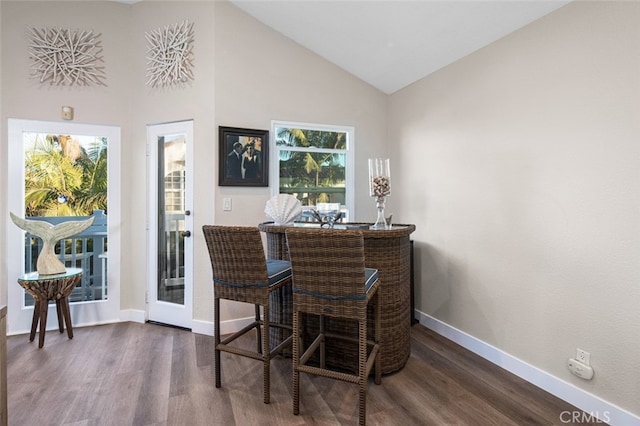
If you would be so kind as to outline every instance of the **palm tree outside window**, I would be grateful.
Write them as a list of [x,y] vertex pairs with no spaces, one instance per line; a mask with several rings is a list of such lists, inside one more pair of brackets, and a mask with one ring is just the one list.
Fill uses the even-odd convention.
[[25,216],[83,216],[91,214],[95,210],[107,210],[107,140],[103,137],[91,137],[34,133],[26,133],[24,137],[25,141]]
[[[24,132],[23,137],[24,161],[24,216],[30,218],[46,218],[51,223],[58,223],[79,216],[83,217],[99,213],[97,224],[106,226],[106,215],[108,211],[107,191],[108,187],[108,137],[94,136]],[[101,264],[102,260],[99,256],[107,252],[108,239],[106,235],[98,234],[95,226],[77,238],[73,237],[59,241],[54,249],[66,266],[80,267],[84,269],[82,284],[70,294],[70,302],[106,299],[106,285],[97,286],[105,271]],[[36,236],[26,235],[25,244],[25,272],[34,271],[41,244]],[[31,295],[24,293],[24,306],[33,306]]]
[[349,212],[353,212],[353,139],[354,131],[352,127],[307,124],[286,122],[272,122],[274,140],[274,156],[276,160],[274,171],[276,183],[271,186],[281,194],[293,194],[301,203],[304,210],[312,209],[319,203],[339,203],[344,216],[349,219]]

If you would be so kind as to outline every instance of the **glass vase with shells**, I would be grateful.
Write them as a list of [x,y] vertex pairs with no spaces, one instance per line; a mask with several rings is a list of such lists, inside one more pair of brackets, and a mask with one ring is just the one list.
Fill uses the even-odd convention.
[[369,227],[372,229],[381,230],[390,229],[390,225],[385,218],[385,197],[390,196],[390,168],[389,159],[377,158],[372,158],[368,160],[369,170],[370,192],[370,196],[376,200],[377,216],[375,223]]

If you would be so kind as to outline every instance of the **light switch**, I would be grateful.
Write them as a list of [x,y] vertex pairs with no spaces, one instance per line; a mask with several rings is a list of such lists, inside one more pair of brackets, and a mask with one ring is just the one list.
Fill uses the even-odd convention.
[[224,198],[223,201],[223,210],[226,211],[231,211],[232,209],[232,199],[230,198]]

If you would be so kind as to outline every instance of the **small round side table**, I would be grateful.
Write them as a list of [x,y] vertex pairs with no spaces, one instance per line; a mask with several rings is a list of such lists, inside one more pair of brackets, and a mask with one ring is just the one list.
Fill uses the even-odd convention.
[[67,268],[65,273],[52,275],[41,275],[36,272],[33,272],[21,275],[18,279],[18,283],[34,298],[35,303],[30,336],[30,341],[34,340],[38,323],[40,323],[39,348],[43,348],[45,335],[49,301],[55,301],[57,312],[59,328],[60,333],[64,333],[64,324],[66,323],[68,338],[73,339],[73,333],[69,307],[68,297],[74,288],[80,283],[83,270],[80,268]]

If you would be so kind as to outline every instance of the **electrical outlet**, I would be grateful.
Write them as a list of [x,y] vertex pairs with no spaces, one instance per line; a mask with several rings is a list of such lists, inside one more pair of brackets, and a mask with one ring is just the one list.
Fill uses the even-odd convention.
[[585,365],[588,366],[590,365],[590,353],[578,348],[576,350],[576,360]]
[[584,364],[581,362],[574,359],[568,359],[568,367],[571,372],[575,375],[583,379],[587,380],[591,380],[594,375],[594,371],[592,367]]

